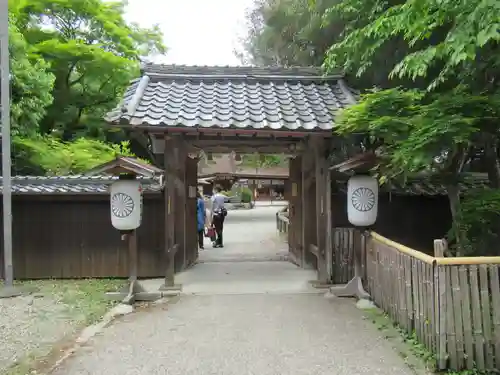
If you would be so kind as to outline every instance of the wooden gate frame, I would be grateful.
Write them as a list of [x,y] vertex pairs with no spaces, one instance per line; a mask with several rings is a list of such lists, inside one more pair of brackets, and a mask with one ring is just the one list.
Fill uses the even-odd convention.
[[[329,286],[332,279],[331,268],[332,251],[331,240],[332,232],[330,198],[330,180],[327,161],[332,137],[331,133],[323,132],[289,132],[295,139],[294,159],[290,164],[290,183],[287,188],[295,190],[295,196],[289,192],[290,202],[290,219],[291,231],[290,252],[296,263],[303,268],[315,267],[318,271],[317,280],[312,281],[315,286]],[[192,194],[196,192],[197,171],[194,167],[198,160],[192,157],[193,147],[199,149],[200,142],[208,147],[224,145],[230,150],[241,152],[248,152],[248,142],[253,141],[261,145],[268,140],[269,144],[262,153],[272,153],[273,132],[256,130],[251,131],[256,134],[265,133],[240,141],[231,140],[231,136],[242,131],[239,130],[219,129],[210,142],[203,143],[192,135],[201,133],[195,129],[184,129],[180,131],[167,130],[164,134],[165,202],[165,250],[168,260],[165,275],[165,281],[160,290],[178,290],[182,287],[174,282],[175,270],[183,270],[195,263],[198,256],[197,244],[191,241],[194,237],[189,234],[189,227],[193,225],[196,213],[195,207],[196,201]]]

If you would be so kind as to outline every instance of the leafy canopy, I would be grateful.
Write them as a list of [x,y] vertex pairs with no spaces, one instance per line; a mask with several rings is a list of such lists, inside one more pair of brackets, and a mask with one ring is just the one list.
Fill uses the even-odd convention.
[[14,172],[21,174],[55,174],[80,173],[85,169],[112,159],[121,146],[125,154],[136,153],[146,154],[138,142],[133,141],[129,143],[125,132],[108,130],[103,120],[103,115],[116,105],[132,78],[137,77],[140,60],[152,54],[165,53],[162,35],[157,26],[147,29],[126,22],[124,18],[125,1],[112,2],[101,0],[13,0],[9,2],[10,34],[9,46],[12,59],[12,105],[11,109],[14,139],[12,150],[14,161]]

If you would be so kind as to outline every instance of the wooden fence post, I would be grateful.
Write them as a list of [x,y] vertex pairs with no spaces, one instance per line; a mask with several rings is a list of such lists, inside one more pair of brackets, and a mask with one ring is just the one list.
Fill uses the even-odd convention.
[[[434,263],[434,310],[436,326],[436,344],[437,364],[438,370],[443,370],[447,368],[447,351],[446,302],[446,282],[445,267]],[[434,242],[434,257],[443,257],[447,249],[447,242],[443,239],[436,239]]]

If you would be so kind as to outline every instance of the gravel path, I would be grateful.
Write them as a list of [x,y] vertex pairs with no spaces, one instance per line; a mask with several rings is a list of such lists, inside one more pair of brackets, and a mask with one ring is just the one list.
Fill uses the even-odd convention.
[[53,343],[59,341],[74,330],[73,320],[69,319],[66,307],[49,297],[38,294],[34,295],[19,297],[11,299],[0,299],[0,337],[3,344],[0,353],[0,373],[4,372],[8,367],[28,356],[48,354]]
[[135,314],[109,328],[102,336],[94,339],[87,348],[60,368],[55,375],[161,375],[240,375],[244,374],[261,375],[334,375],[389,374],[408,375],[413,373],[379,334],[373,324],[361,318],[361,314],[349,300],[339,300],[329,301],[321,296],[309,294],[293,295],[254,295],[185,296],[165,310],[158,309]]
[[0,299],[0,344],[0,374],[19,375],[32,374],[31,368],[39,369],[44,367],[48,356],[68,344],[69,340],[84,326],[100,318],[110,308],[110,302],[104,298],[104,291],[117,289],[122,283],[116,280],[41,280],[26,283],[39,291],[30,295],[11,298]]
[[307,282],[315,276],[314,271],[300,270],[287,262],[268,259],[284,249],[272,240],[276,236],[274,223],[277,207],[260,207],[253,210],[229,212],[225,235],[226,248],[222,249],[206,249],[201,257],[204,262],[178,276],[187,291],[177,302],[141,311],[125,317],[94,338],[57,370],[54,375],[231,375],[334,375],[389,374],[408,375],[413,373],[371,322],[364,319],[352,300],[325,298]]

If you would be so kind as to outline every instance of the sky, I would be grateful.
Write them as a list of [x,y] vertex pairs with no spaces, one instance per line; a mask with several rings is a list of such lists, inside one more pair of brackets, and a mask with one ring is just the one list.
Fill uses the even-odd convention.
[[234,55],[234,51],[239,45],[238,41],[245,31],[245,12],[252,4],[254,0],[129,0],[126,17],[128,21],[136,22],[144,28],[158,23],[164,35],[164,42],[168,49],[166,56],[153,61],[169,64],[202,65],[241,65],[239,59]]

